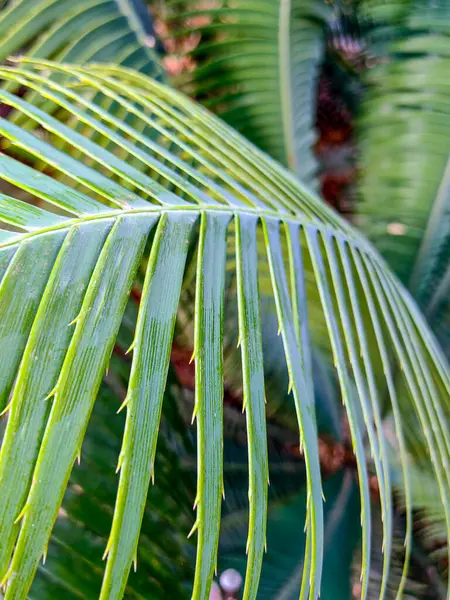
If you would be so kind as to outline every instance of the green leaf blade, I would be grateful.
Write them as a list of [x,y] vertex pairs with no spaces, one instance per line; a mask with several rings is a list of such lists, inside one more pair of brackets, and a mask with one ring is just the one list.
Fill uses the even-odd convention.
[[412,519],[411,486],[409,474],[409,461],[404,432],[404,428],[401,410],[394,381],[393,371],[381,325],[380,320],[371,289],[359,254],[351,247],[351,252],[358,278],[362,286],[369,311],[371,315],[375,337],[381,358],[394,419],[396,435],[398,442],[405,497],[406,528],[405,535],[405,554],[401,580],[399,584],[398,593],[400,597],[403,592],[409,570],[410,557],[411,553],[413,520]]
[[[379,408],[380,403],[377,395],[377,391],[369,356],[361,316],[357,303],[357,295],[349,262],[342,243],[338,244],[350,298],[356,330],[356,336],[353,331],[353,326],[347,301],[340,275],[341,271],[337,259],[336,249],[333,240],[328,237],[324,237],[324,243],[330,266],[332,280],[336,296],[338,309],[342,323],[343,335],[348,351],[350,365],[352,369],[360,402],[379,485],[383,527],[383,547],[384,559],[380,595],[381,599],[385,597],[389,576],[389,568],[391,560],[392,540],[392,492],[389,473],[389,464]],[[360,364],[359,357],[361,353],[363,357],[365,375]],[[359,349],[356,345],[357,338],[359,343]],[[377,424],[375,429],[373,421]]]
[[275,219],[264,219],[264,230],[268,257],[281,334],[282,334],[290,380],[293,392],[301,440],[301,446],[304,452],[308,479],[308,501],[307,520],[310,526],[310,557],[306,557],[305,563],[311,566],[309,577],[310,596],[315,600],[319,596],[323,561],[323,506],[317,431],[315,415],[314,397],[307,393],[312,389],[306,382],[304,368],[300,348],[300,340],[298,339],[292,314],[292,308],[282,251],[279,228],[279,221]]
[[154,473],[154,463],[161,410],[169,363],[173,331],[191,230],[196,214],[174,214],[160,220],[153,244],[143,290],[135,336],[132,368],[126,402],[127,416],[123,444],[119,460],[121,474],[112,529],[107,548],[108,560],[100,598],[105,600],[122,597],[132,561],[136,559],[138,538],[150,480]]
[[369,483],[362,436],[359,430],[356,413],[356,404],[351,392],[349,375],[344,354],[344,347],[340,334],[337,322],[337,312],[333,307],[331,292],[327,277],[322,253],[320,249],[317,230],[307,226],[305,230],[309,250],[314,268],[316,280],[322,304],[323,311],[325,315],[336,368],[338,373],[342,396],[348,416],[354,451],[357,459],[361,498],[361,516],[363,532],[362,557],[362,585],[361,596],[362,600],[366,599],[370,567],[370,557],[371,517]]
[[258,259],[256,233],[257,219],[251,216],[236,217],[237,290],[239,310],[239,336],[241,348],[244,396],[244,405],[246,413],[249,462],[249,498],[250,512],[247,551],[248,555],[244,599],[256,599],[262,565],[266,536],[268,481],[269,474],[265,409],[264,378],[257,270]]
[[82,193],[69,187],[54,179],[45,175],[6,155],[0,154],[0,174],[3,179],[34,195],[55,205],[70,213],[77,215],[102,213],[108,210],[106,206],[94,200]]
[[195,316],[195,375],[196,381],[194,414],[197,420],[198,467],[196,508],[197,516],[194,528],[198,529],[197,558],[192,599],[199,600],[208,596],[216,566],[223,488],[223,361],[222,352],[223,330],[223,311],[225,276],[226,244],[226,232],[230,216],[212,212],[208,214],[203,213],[200,234],[197,273]]
[[63,223],[65,220],[64,218],[30,204],[25,204],[9,196],[0,193],[0,218],[3,222],[8,223],[16,227],[30,231],[52,226],[59,223]]

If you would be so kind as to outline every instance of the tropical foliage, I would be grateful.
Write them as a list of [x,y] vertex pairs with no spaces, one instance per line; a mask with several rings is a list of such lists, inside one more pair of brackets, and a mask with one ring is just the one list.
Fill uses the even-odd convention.
[[[192,592],[192,598],[208,598],[215,570],[232,566],[245,574],[244,598],[266,597],[349,598],[354,549],[360,547],[361,599],[370,592],[377,514],[373,500],[373,477],[380,506],[383,553],[378,587],[381,598],[392,592],[391,566],[398,598],[408,588],[409,559],[414,548],[413,509],[418,503],[410,468],[419,460],[442,504],[437,521],[446,540],[450,529],[450,435],[448,431],[450,376],[445,354],[413,299],[368,240],[299,180],[317,181],[317,166],[312,154],[314,85],[331,9],[319,1],[270,3],[244,0],[219,8],[186,7],[176,15],[184,22],[207,15],[197,50],[200,65],[182,81],[182,88],[215,109],[229,124],[167,84],[153,48],[158,43],[144,7],[135,0],[80,2],[18,0],[0,12],[1,56],[22,50],[29,55],[0,66],[2,114],[0,168],[0,408],[6,418],[0,457],[0,575],[7,600],[55,597],[111,598],[183,596]],[[197,432],[187,429],[185,412],[193,394],[180,391],[180,375],[170,367],[174,339],[192,348],[195,367],[192,408]],[[343,401],[355,469],[342,465],[333,476],[321,464],[324,430],[344,448],[346,436],[336,404]],[[244,432],[247,460],[227,433],[227,387],[240,390],[245,418],[232,417]],[[441,217],[432,252],[432,276],[440,290],[447,230]],[[288,440],[296,420],[295,459],[275,459],[280,437]],[[399,552],[394,487],[402,490],[404,550]],[[378,132],[368,124],[363,158],[375,147]],[[413,28],[414,16],[408,4],[393,16]],[[385,197],[392,196],[381,162],[374,161]],[[371,23],[374,41],[383,29],[374,16]],[[446,177],[436,204],[446,205]],[[335,552],[344,531],[349,540],[344,551]],[[387,154],[399,151],[394,140],[385,140]],[[370,166],[366,165],[360,189],[364,194]],[[197,453],[195,486],[190,455]],[[116,494],[112,461],[120,472]],[[337,374],[330,373],[326,360],[333,360]],[[197,515],[188,526],[192,502]],[[156,471],[156,487],[148,490]]]
[[[442,74],[449,66],[448,40],[450,3],[446,2],[437,3],[407,2],[399,5],[390,17],[388,32],[380,8],[369,4],[365,15],[373,21],[373,50],[385,57],[368,73],[367,82],[369,89],[362,106],[359,127],[362,171],[358,222],[365,234],[373,241],[414,295],[434,329],[448,356],[449,348],[448,313],[449,288],[448,255],[450,233],[448,188],[450,144],[446,133],[450,124],[450,116],[445,85],[442,84]],[[388,192],[392,201],[388,204],[378,202],[377,198],[384,197]]]

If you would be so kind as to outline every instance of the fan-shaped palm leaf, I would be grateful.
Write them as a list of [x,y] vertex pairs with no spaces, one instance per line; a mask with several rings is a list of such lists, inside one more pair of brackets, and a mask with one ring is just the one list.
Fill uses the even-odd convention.
[[[11,196],[3,195],[0,204],[0,357],[0,402],[10,413],[0,457],[1,576],[7,584],[6,600],[24,598],[50,535],[74,461],[80,454],[83,437],[103,374],[107,366],[135,274],[148,243],[150,253],[134,339],[131,375],[124,407],[127,413],[123,444],[118,463],[120,478],[111,534],[105,553],[108,560],[100,598],[121,598],[135,554],[146,497],[153,470],[160,415],[179,296],[189,247],[195,243],[197,257],[195,304],[195,414],[198,435],[197,556],[193,598],[207,598],[216,562],[223,486],[222,377],[223,308],[227,230],[232,221],[236,232],[235,255],[244,397],[248,431],[250,521],[245,599],[256,595],[265,542],[268,476],[264,405],[264,385],[258,293],[258,229],[262,230],[306,466],[307,478],[307,548],[301,597],[317,598],[321,578],[324,534],[321,480],[313,395],[308,327],[327,333],[349,420],[359,471],[363,528],[363,599],[366,593],[369,561],[370,503],[363,430],[357,416],[361,408],[379,482],[383,513],[387,578],[391,541],[391,487],[376,374],[384,369],[408,489],[402,426],[387,351],[393,349],[400,363],[410,395],[409,410],[416,413],[427,444],[450,528],[449,437],[447,428],[449,375],[445,359],[411,299],[366,240],[325,206],[284,169],[198,105],[166,87],[133,71],[103,65],[84,68],[41,62],[1,69],[0,78],[20,83],[60,108],[53,116],[3,89],[0,98],[26,117],[36,135],[2,118],[0,131],[8,143],[8,153],[0,156],[0,177],[15,186]],[[89,99],[98,94],[119,104],[125,115],[122,121]],[[68,114],[97,134],[101,144],[64,124]],[[20,199],[22,189],[43,202],[35,207]],[[133,115],[152,135],[132,126],[125,116]],[[67,85],[46,76],[62,72]],[[14,159],[16,148],[27,164]]]

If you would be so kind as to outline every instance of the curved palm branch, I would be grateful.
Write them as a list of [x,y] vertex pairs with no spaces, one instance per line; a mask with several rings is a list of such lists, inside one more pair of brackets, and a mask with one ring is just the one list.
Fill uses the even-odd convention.
[[320,0],[237,0],[221,6],[202,6],[194,2],[182,3],[176,0],[167,3],[168,13],[172,13],[177,22],[184,22],[186,28],[178,28],[174,35],[181,36],[194,27],[196,34],[200,34],[200,44],[190,53],[199,66],[179,80],[180,87],[218,114],[228,123],[280,162],[290,167],[302,180],[312,184],[317,173],[317,163],[311,148],[315,138],[314,130],[317,71],[324,53],[324,27],[331,13],[330,9]]
[[[157,42],[147,7],[139,0],[20,0],[12,3],[0,12],[0,61],[4,61],[12,56],[25,52],[29,57],[81,64],[92,62],[111,62],[135,69],[161,81],[165,77],[155,49]],[[36,93],[20,87],[16,82],[8,81],[5,89],[19,94],[24,93],[29,102],[48,111],[49,107],[42,104],[46,102]],[[120,108],[107,99],[103,99],[103,108],[115,113],[120,118]],[[22,127],[27,126],[27,119],[17,112],[9,118]],[[48,74],[60,82],[64,82],[64,75],[60,73]],[[97,96],[91,99],[97,103],[102,100]],[[72,127],[79,126],[74,119]]]
[[[130,289],[146,247],[150,250],[134,338],[131,373],[124,408],[127,412],[123,444],[118,460],[119,486],[111,532],[105,552],[107,563],[100,598],[121,598],[135,556],[147,493],[153,470],[161,409],[178,303],[188,254],[194,244],[198,261],[195,282],[195,407],[198,447],[197,516],[193,529],[198,535],[193,598],[207,598],[216,563],[223,487],[223,388],[222,355],[227,230],[235,227],[235,261],[244,397],[248,434],[250,514],[245,598],[256,597],[265,543],[268,472],[258,280],[258,233],[261,229],[296,410],[307,475],[307,536],[301,597],[319,597],[324,539],[322,489],[312,384],[309,328],[325,333],[335,362],[358,464],[363,530],[363,599],[366,595],[370,558],[370,500],[364,441],[366,432],[379,483],[384,522],[385,581],[388,575],[391,543],[391,486],[377,375],[384,371],[389,390],[406,489],[408,478],[403,426],[389,362],[390,351],[397,356],[410,397],[407,409],[417,414],[420,432],[427,443],[444,506],[448,533],[450,528],[449,435],[446,425],[450,380],[446,361],[414,303],[365,239],[303,187],[293,176],[212,115],[177,92],[134,71],[107,65],[82,67],[53,64],[44,60],[1,69],[0,78],[19,83],[60,108],[53,115],[2,89],[1,100],[26,117],[26,128],[1,118],[0,131],[9,144],[0,158],[0,177],[14,187],[0,198],[0,402],[10,414],[0,456],[1,579],[7,584],[5,600],[24,598],[47,544],[74,461],[79,457],[86,427],[113,348]],[[119,104],[126,116],[122,121],[90,99],[98,94]],[[65,124],[68,115],[95,132],[100,143]],[[37,207],[21,199],[26,192],[41,202]],[[65,87],[47,74],[64,74]],[[406,574],[411,527],[406,537]]]

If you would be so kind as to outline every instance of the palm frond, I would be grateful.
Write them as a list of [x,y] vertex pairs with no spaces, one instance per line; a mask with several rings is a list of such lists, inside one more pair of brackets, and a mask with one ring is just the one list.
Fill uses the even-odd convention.
[[276,0],[241,0],[222,6],[211,4],[203,6],[195,2],[181,3],[177,1],[167,3],[167,14],[183,25],[172,35],[182,36],[193,24],[201,42],[189,53],[197,64],[196,68],[179,79],[179,86],[222,117],[225,121],[280,162],[288,166],[305,182],[313,185],[317,172],[317,162],[312,151],[314,140],[316,85],[317,73],[324,51],[324,28],[332,10],[319,0]]
[[[68,66],[41,60],[1,69],[0,78],[20,83],[52,103],[48,112],[7,91],[0,91],[1,100],[25,116],[26,128],[1,118],[0,128],[9,152],[0,156],[0,177],[14,186],[0,204],[1,234],[0,257],[0,401],[9,416],[0,456],[1,579],[7,584],[5,600],[25,597],[46,546],[75,460],[79,454],[98,390],[109,361],[131,287],[146,247],[149,254],[133,344],[131,377],[124,406],[127,412],[123,444],[118,463],[120,479],[112,527],[105,554],[108,560],[100,598],[121,598],[135,554],[148,488],[154,470],[155,452],[172,338],[188,253],[195,244],[197,264],[194,319],[196,396],[194,413],[198,432],[197,559],[193,598],[207,598],[216,565],[223,486],[223,313],[228,229],[235,226],[238,310],[248,436],[250,520],[245,598],[255,598],[264,549],[268,489],[261,331],[258,294],[258,235],[261,231],[296,412],[307,476],[307,528],[303,597],[319,597],[324,547],[324,512],[311,369],[309,329],[327,337],[336,367],[358,463],[363,523],[363,599],[366,595],[370,558],[370,503],[364,439],[366,431],[380,486],[385,550],[384,580],[388,577],[391,542],[391,490],[377,374],[384,371],[389,388],[405,482],[408,487],[403,427],[389,361],[391,349],[398,358],[409,394],[408,409],[416,415],[429,450],[450,530],[449,434],[446,426],[450,381],[446,360],[411,298],[365,239],[278,164],[200,106],[167,87],[134,71],[108,65]],[[91,97],[99,95],[119,104],[125,116],[120,120]],[[88,127],[89,135],[66,125],[68,115]],[[66,85],[47,75],[63,73]],[[36,202],[34,207],[22,199],[25,192]],[[406,573],[410,539],[406,536]]]

